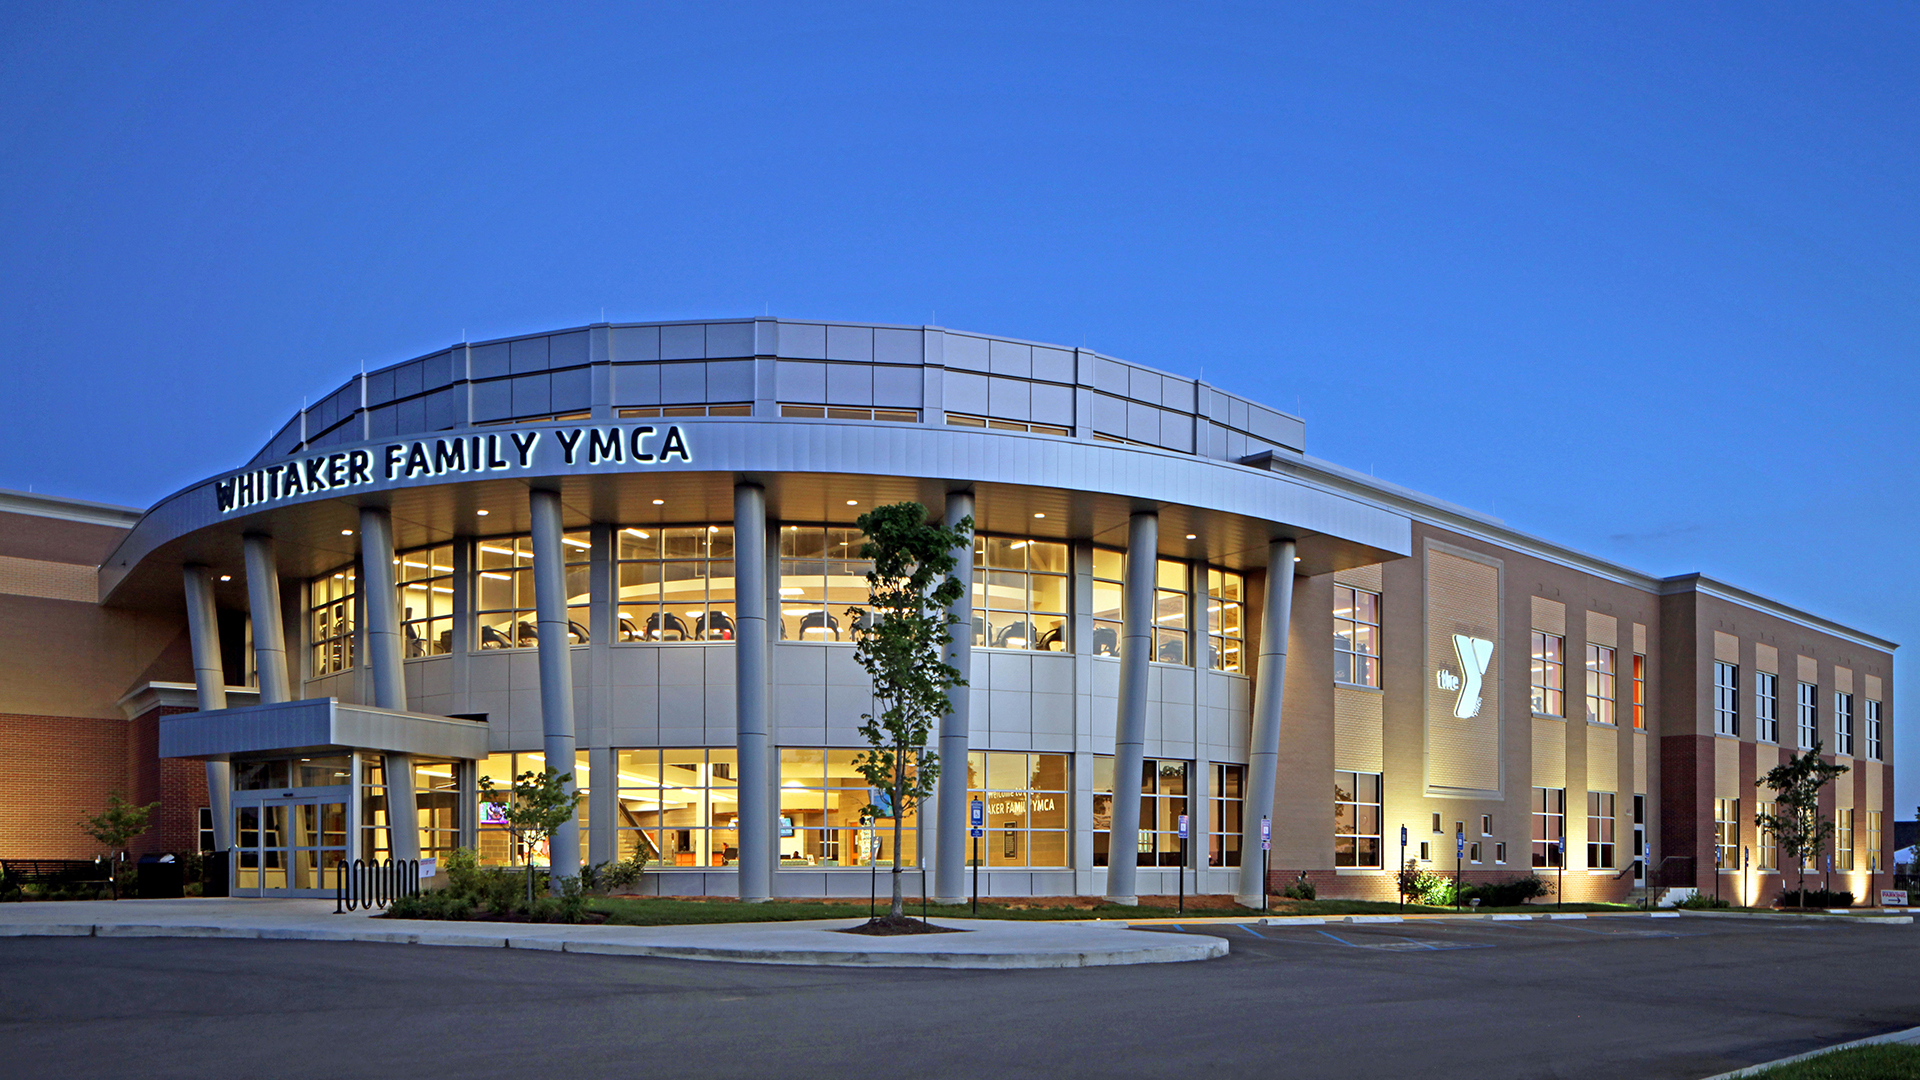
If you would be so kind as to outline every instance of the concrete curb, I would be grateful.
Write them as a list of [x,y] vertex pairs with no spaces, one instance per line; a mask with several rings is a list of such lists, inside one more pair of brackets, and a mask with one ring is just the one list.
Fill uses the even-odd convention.
[[1774,1068],[1856,1047],[1886,1043],[1902,1043],[1920,1045],[1920,1026],[1881,1035],[1864,1038],[1715,1075],[1703,1080],[1741,1080]]
[[1808,921],[1852,925],[1878,924],[1883,925],[1910,925],[1914,921],[1911,915],[1890,916],[1857,914],[1837,915],[1811,911],[1805,913],[1791,912],[1745,912],[1681,909],[1676,915],[1722,919],[1738,919],[1768,921]]

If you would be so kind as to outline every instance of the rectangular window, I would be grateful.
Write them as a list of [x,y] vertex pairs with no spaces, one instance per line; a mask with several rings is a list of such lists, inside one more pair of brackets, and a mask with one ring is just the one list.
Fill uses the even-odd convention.
[[1443,830],[1441,816],[1437,811],[1431,815],[1431,831],[1435,834],[1440,834]]
[[[1070,865],[1068,841],[1068,755],[1007,752],[973,752],[968,755],[970,799],[983,799],[987,834],[981,849],[986,867],[1028,867],[1063,868]],[[967,858],[972,866],[973,849],[970,845]]]
[[1881,761],[1883,753],[1881,711],[1881,702],[1869,699],[1864,702],[1864,723],[1865,755],[1868,760]]
[[1803,750],[1811,749],[1818,737],[1817,726],[1817,684],[1803,682],[1798,684],[1797,699],[1799,748]]
[[[1189,813],[1188,791],[1189,763],[1180,760],[1143,759],[1139,793],[1140,803],[1139,832],[1136,857],[1138,866],[1180,866],[1182,846],[1178,834],[1178,815]],[[1093,865],[1108,866],[1114,793],[1113,756],[1099,755],[1094,758],[1093,803]]]
[[945,421],[948,425],[1002,430],[1025,431],[1033,433],[1060,436],[1072,435],[1071,429],[1063,426],[997,419],[947,412]]
[[1565,810],[1565,789],[1534,788],[1532,812],[1532,866],[1539,868],[1561,868],[1562,856],[1560,845],[1564,838]]
[[1615,866],[1615,794],[1610,792],[1590,792],[1588,793],[1587,826],[1587,867],[1611,869]]
[[[619,418],[639,418],[712,417],[752,416],[752,403],[731,403],[727,404],[640,407],[618,409]],[[585,419],[587,414],[580,414],[580,418]]]
[[733,640],[735,630],[734,535],[731,525],[623,527],[616,533],[616,585],[618,597],[615,641],[659,643]]
[[1737,665],[1715,662],[1714,667],[1714,705],[1715,735],[1738,736],[1738,699],[1739,681]]
[[1646,657],[1641,654],[1634,654],[1632,658],[1632,721],[1634,730],[1646,730],[1646,719],[1645,715],[1646,697],[1645,675]]
[[1493,831],[1492,820],[1492,815],[1482,815],[1481,820],[1481,835],[1486,836],[1491,836]]
[[1772,829],[1760,820],[1776,814],[1776,804],[1772,802],[1758,802],[1755,807],[1756,815],[1755,848],[1755,864],[1759,870],[1777,870],[1777,851],[1776,840]]
[[1468,852],[1468,862],[1479,865],[1482,861],[1482,844],[1478,840],[1467,844]]
[[1335,845],[1335,867],[1380,868],[1382,863],[1381,775],[1372,773],[1336,772],[1334,785]]
[[[478,854],[482,865],[549,865],[549,849],[544,841],[529,850],[515,847],[504,819],[496,807],[486,802],[483,791],[477,796]],[[498,792],[509,793],[517,776],[527,772],[541,773],[546,767],[546,756],[541,752],[492,754],[476,763],[476,778],[490,781]],[[572,771],[573,783],[584,796],[579,800],[576,818],[583,837],[587,835],[589,799],[585,797],[590,785],[588,751],[577,750]],[[363,826],[384,824],[383,774],[377,765],[363,764],[362,775],[371,796],[379,794],[380,811],[362,810]],[[368,828],[366,835],[375,836],[384,858],[386,828]]]
[[[476,542],[474,589],[479,649],[535,648],[538,634],[533,567],[533,544],[530,536],[484,538]],[[583,530],[562,534],[569,627],[569,644],[584,644],[587,640],[588,604],[590,596],[590,534]]]
[[[422,858],[446,859],[460,846],[458,762],[446,759],[415,758],[413,762],[415,775],[415,801],[419,827],[419,850]],[[580,754],[581,766],[575,782],[585,790],[585,752]]]
[[1723,869],[1736,870],[1740,868],[1740,799],[1715,799],[1715,839],[1717,866]]
[[1380,594],[1336,583],[1334,587],[1334,647],[1335,681],[1342,684],[1374,688],[1381,687],[1380,655]]
[[1834,848],[1833,865],[1836,870],[1850,871],[1854,869],[1854,811],[1850,808],[1842,808],[1835,811],[1834,820]]
[[864,607],[871,596],[866,576],[873,564],[858,557],[866,537],[856,528],[834,527],[782,526],[780,533],[781,580],[779,586],[781,601],[781,640],[820,642],[850,642],[852,628],[844,622],[850,607]]
[[454,578],[452,545],[447,545],[402,554],[396,557],[396,579],[405,653],[408,658],[449,654],[452,644]]
[[[1178,561],[1161,559],[1156,562],[1156,584],[1152,618],[1155,662],[1186,665],[1189,661],[1187,605],[1189,601],[1188,566]],[[1124,553],[1096,547],[1093,552],[1092,580],[1093,602],[1093,656],[1118,656],[1124,631]]]
[[352,669],[355,662],[355,568],[350,565],[314,579],[309,584],[309,637],[312,660],[312,676],[317,677]]
[[202,853],[209,853],[215,850],[214,828],[211,807],[206,807],[198,807],[197,850]]
[[1882,869],[1879,863],[1882,838],[1881,834],[1882,812],[1869,810],[1866,814],[1866,837],[1865,850],[1867,854],[1867,869],[1877,874]]
[[1849,693],[1835,692],[1834,697],[1834,732],[1835,738],[1834,753],[1851,757],[1854,753],[1853,696]]
[[1430,854],[1430,843],[1422,840],[1419,844],[1419,856],[1420,861],[1425,862],[1431,861]]
[[1237,572],[1208,568],[1206,572],[1208,584],[1209,667],[1214,670],[1244,674],[1244,626],[1245,578]]
[[1070,583],[1068,546],[1063,543],[1022,538],[976,535],[974,542],[974,567],[972,583],[973,644],[977,647],[1060,652],[1069,651],[1068,622]]
[[1505,864],[1507,861],[1506,844],[1502,841],[1495,844],[1494,860],[1496,864]]
[[1219,867],[1236,867],[1240,865],[1242,832],[1244,827],[1244,766],[1235,764],[1213,764],[1212,771],[1209,865]]
[[[737,755],[735,749],[647,749],[616,750],[618,785],[615,825],[619,855],[624,858],[643,851],[651,863],[662,869],[731,866],[738,861]],[[786,844],[791,830],[782,825],[782,845]]]
[[1534,713],[1554,717],[1564,716],[1564,637],[1533,630],[1531,634],[1531,660],[1530,669],[1532,708]]
[[1778,681],[1776,675],[1757,671],[1754,676],[1755,682],[1755,738],[1760,741],[1777,743],[1779,738],[1778,717]]
[[[871,787],[855,764],[868,750],[784,746],[780,751],[780,771],[778,839],[779,865],[783,868],[846,867],[893,863],[896,817],[889,792]],[[899,816],[903,864],[917,864],[917,808],[909,808]],[[992,848],[999,835],[990,829],[988,847]],[[997,815],[990,802],[989,826]],[[878,811],[869,815],[868,806]]]
[[870,420],[892,422],[917,423],[920,418],[919,410],[907,409],[781,404],[780,409],[781,418],[803,418],[845,420]]
[[1586,648],[1587,683],[1586,696],[1587,716],[1588,722],[1612,726],[1616,724],[1616,651],[1612,648],[1589,643]]

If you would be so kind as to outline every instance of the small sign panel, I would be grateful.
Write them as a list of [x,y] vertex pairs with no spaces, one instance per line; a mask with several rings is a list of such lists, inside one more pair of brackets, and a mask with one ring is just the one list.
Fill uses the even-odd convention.
[[503,826],[507,825],[506,811],[508,806],[504,803],[483,802],[481,808],[481,825],[486,826]]
[[1408,845],[1409,835],[1407,826],[1402,825],[1400,829],[1400,845],[1403,849]]
[[977,830],[984,827],[984,802],[980,799],[973,799],[970,804],[970,827]]
[[1880,904],[1884,907],[1890,907],[1897,906],[1902,907],[1909,906],[1909,894],[1907,890],[1882,889],[1880,893]]
[[1183,813],[1178,816],[1178,838],[1183,841],[1189,839],[1189,815]]
[[1261,820],[1261,826],[1260,830],[1262,851],[1270,850],[1270,818],[1263,816]]
[[1464,834],[1456,834],[1456,853],[1457,857],[1463,857],[1465,848]]

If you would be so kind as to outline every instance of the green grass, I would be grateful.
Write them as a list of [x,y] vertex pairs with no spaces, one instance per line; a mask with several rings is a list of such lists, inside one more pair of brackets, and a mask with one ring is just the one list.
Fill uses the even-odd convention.
[[1754,1075],[1771,1080],[1920,1080],[1920,1046],[1901,1044],[1876,1044],[1843,1050],[1766,1070]]
[[[784,899],[762,904],[744,904],[729,900],[635,897],[600,898],[591,902],[592,909],[609,913],[609,924],[646,926],[862,918],[867,912],[867,905]],[[1084,908],[1032,907],[1005,901],[982,901],[976,916],[970,905],[927,905],[929,917],[1046,921],[1099,919],[1130,920],[1181,917],[1175,906],[1129,906],[1102,904]],[[1358,914],[1398,914],[1403,909],[1394,902],[1329,900],[1291,903],[1271,909],[1269,915],[1336,916]],[[1633,910],[1627,905],[1568,904],[1561,910],[1549,905],[1481,909],[1482,913],[1516,912],[1538,914],[1559,910],[1583,912]],[[1185,918],[1258,917],[1260,912],[1244,909],[1201,909],[1193,906],[1185,914]],[[1407,904],[1404,910],[1408,915],[1452,913],[1453,909]],[[921,908],[917,902],[908,902],[908,913],[917,915]]]

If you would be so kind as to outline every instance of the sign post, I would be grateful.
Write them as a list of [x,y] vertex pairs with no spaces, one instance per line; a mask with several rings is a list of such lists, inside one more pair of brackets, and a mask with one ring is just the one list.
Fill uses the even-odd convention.
[[1400,912],[1404,914],[1405,901],[1404,880],[1402,876],[1406,867],[1406,851],[1408,844],[1408,827],[1403,824],[1400,829],[1400,847],[1401,855],[1397,869],[1396,877],[1397,889],[1400,901]]
[[1556,907],[1563,910],[1564,906],[1564,875],[1566,860],[1566,843],[1564,833],[1556,840],[1558,859],[1558,877]]
[[1189,814],[1182,813],[1178,817],[1178,836],[1180,843],[1178,874],[1179,882],[1179,913],[1184,914],[1184,878],[1188,849],[1189,823]]
[[1455,906],[1457,912],[1460,906],[1462,883],[1462,874],[1465,842],[1464,837],[1464,832],[1456,832],[1456,872],[1455,895]]
[[984,833],[984,802],[977,798],[970,802],[970,833],[973,850],[973,882],[972,913],[977,916],[978,908],[980,860],[980,841]]
[[1261,909],[1264,913],[1268,908],[1268,901],[1270,866],[1270,818],[1266,815],[1262,815],[1260,829],[1263,871],[1262,878]]

